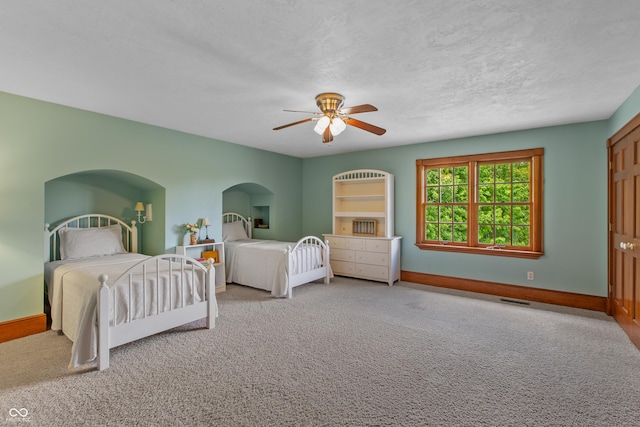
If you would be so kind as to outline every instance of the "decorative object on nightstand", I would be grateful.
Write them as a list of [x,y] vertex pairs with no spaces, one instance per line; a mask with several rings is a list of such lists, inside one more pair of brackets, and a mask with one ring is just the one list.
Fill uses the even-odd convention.
[[204,260],[213,259],[214,264],[219,262],[218,250],[209,250],[201,252],[201,256]]
[[200,242],[203,243],[215,243],[215,239],[211,238],[209,238],[208,233],[208,228],[211,224],[208,218],[209,217],[204,217],[201,222],[201,227],[205,227],[206,231],[206,235],[205,239]]
[[188,223],[183,226],[186,231],[190,234],[190,244],[193,245],[197,244],[197,234],[200,230],[197,225],[196,223]]

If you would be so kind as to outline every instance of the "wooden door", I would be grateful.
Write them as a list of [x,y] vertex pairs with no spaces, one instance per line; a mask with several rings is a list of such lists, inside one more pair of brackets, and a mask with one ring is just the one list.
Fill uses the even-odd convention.
[[609,300],[611,313],[639,349],[640,347],[640,204],[640,114],[609,140],[610,175],[609,180],[609,216],[610,222],[609,245]]

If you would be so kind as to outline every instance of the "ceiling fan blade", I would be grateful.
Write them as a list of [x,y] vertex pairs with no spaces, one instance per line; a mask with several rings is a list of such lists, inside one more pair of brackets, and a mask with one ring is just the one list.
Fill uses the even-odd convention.
[[368,104],[365,104],[361,105],[344,108],[340,110],[340,114],[344,114],[346,115],[360,113],[378,111],[378,110],[375,106]]
[[346,116],[343,120],[346,124],[357,127],[366,131],[373,133],[377,135],[383,135],[386,131],[385,129],[372,125],[368,123],[364,122]]
[[329,143],[333,141],[333,136],[330,130],[330,128],[328,125],[324,131],[322,143]]
[[311,121],[316,120],[315,116],[314,118],[309,118],[295,122],[287,124],[275,128],[272,130],[278,130],[282,129],[295,125],[300,124]]
[[323,114],[322,112],[318,112],[304,111],[298,110],[284,109],[283,111],[287,112],[291,112],[304,113],[318,115]]

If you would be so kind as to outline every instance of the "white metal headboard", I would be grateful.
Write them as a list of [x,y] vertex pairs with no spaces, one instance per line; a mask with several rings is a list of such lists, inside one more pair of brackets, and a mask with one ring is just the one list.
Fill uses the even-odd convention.
[[101,214],[85,214],[66,220],[49,231],[49,224],[45,224],[44,231],[45,238],[44,243],[44,258],[45,262],[60,260],[60,255],[58,231],[63,228],[98,228],[118,224],[122,225],[123,233],[123,243],[126,250],[133,253],[137,253],[137,245],[138,239],[137,234],[136,221],[132,219],[130,227],[123,221],[115,217]]
[[246,218],[242,215],[234,212],[223,213],[223,223],[230,223],[235,222],[242,221],[245,231],[250,240],[252,237],[252,229],[251,218]]

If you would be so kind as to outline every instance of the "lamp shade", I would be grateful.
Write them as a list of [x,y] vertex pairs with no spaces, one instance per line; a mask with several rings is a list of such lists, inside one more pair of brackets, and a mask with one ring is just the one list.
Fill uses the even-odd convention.
[[205,216],[202,220],[201,226],[206,226],[204,227],[211,225],[209,219],[206,217]]
[[314,130],[317,134],[321,135],[325,132],[326,127],[330,125],[330,118],[327,116],[323,116],[323,117],[319,119],[315,127],[314,126]]
[[145,209],[143,203],[139,201],[135,205],[134,210],[139,212],[144,210]]
[[335,136],[339,135],[341,133],[345,130],[347,126],[344,122],[343,120],[338,117],[334,117],[331,121],[330,127],[331,133]]

